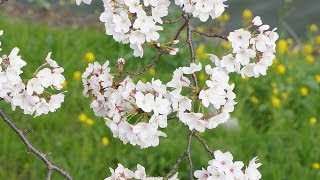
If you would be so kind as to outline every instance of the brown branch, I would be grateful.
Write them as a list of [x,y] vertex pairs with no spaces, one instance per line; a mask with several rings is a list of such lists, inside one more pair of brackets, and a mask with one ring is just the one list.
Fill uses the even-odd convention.
[[183,15],[180,16],[174,19],[164,20],[163,23],[166,24],[173,24],[177,22],[178,22],[183,19]]
[[128,72],[125,73],[128,74],[133,77],[138,76],[142,74],[148,70],[153,66],[155,65],[158,60],[160,60],[160,57],[165,53],[163,52],[159,52],[155,58],[146,66],[139,71],[134,73]]
[[57,166],[48,159],[47,158],[48,154],[46,154],[42,152],[35,148],[31,142],[30,142],[26,136],[26,133],[30,132],[29,130],[25,131],[22,130],[17,127],[14,123],[5,113],[1,108],[0,111],[0,115],[5,123],[16,133],[25,145],[28,151],[36,155],[46,166],[48,170],[47,177],[46,179],[49,180],[51,179],[52,172],[55,171],[59,173],[67,179],[70,180],[72,180],[72,178],[69,174],[68,172]]
[[179,36],[183,29],[187,26],[187,22],[183,23],[185,24],[181,24],[183,25],[179,27],[179,28],[172,39],[170,44],[169,45],[170,47],[173,43],[173,41],[177,40]]
[[190,131],[190,133],[188,137],[188,141],[186,149],[178,158],[176,162],[172,167],[169,172],[169,173],[166,174],[163,179],[166,180],[176,172],[179,165],[182,162],[183,158],[187,157],[189,162],[189,170],[190,168],[189,175],[191,180],[193,179],[193,167],[191,155],[191,149],[192,137],[194,133],[194,131]]
[[187,156],[187,154],[185,150],[178,158],[175,164],[174,164],[169,172],[164,178],[164,180],[166,180],[170,178],[170,176],[174,175],[174,174],[177,170],[179,164],[182,162],[183,158]]
[[[184,17],[186,21],[187,25],[187,42],[189,46],[190,56],[190,63],[195,63],[196,54],[195,53],[193,42],[193,38],[192,33],[193,29],[192,25],[190,21],[190,17],[189,17],[185,14],[184,13]],[[192,76],[192,83],[195,87],[199,86],[197,84],[197,78],[195,73],[193,73]]]
[[194,133],[193,136],[202,144],[205,149],[210,155],[214,156],[214,153],[209,147],[205,140],[201,138],[198,134]]
[[[147,65],[139,71],[134,73],[128,72],[126,72],[126,74],[130,74],[128,75],[135,77],[133,76],[138,76],[142,74],[148,70],[155,65],[157,61],[159,61],[161,56],[166,53],[165,51],[161,51],[161,49],[158,49],[159,52],[158,53],[156,57]],[[169,44],[169,46],[172,46],[173,45],[173,41],[177,40],[179,36],[183,29],[187,26],[187,22],[185,22],[185,23],[181,25],[177,31]]]
[[192,30],[192,31],[200,35],[210,38],[218,38],[228,41],[228,38],[222,35],[215,34],[211,33],[202,32],[195,29]]
[[190,180],[193,180],[193,166],[191,154],[191,149],[192,137],[194,133],[193,129],[192,131],[190,131],[188,142],[188,144],[186,152],[188,158],[189,164],[189,174]]

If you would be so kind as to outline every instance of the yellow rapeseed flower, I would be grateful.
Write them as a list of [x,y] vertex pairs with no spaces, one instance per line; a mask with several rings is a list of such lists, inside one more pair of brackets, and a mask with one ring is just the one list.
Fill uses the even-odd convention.
[[252,87],[250,85],[247,89],[247,91],[250,95],[251,94],[256,90]]
[[205,28],[204,26],[200,26],[196,28],[198,29],[197,30],[201,32],[204,32]]
[[309,92],[308,88],[306,87],[301,87],[300,90],[300,95],[303,96],[307,96]]
[[258,103],[259,105],[260,101],[256,96],[251,96],[250,98],[250,102],[257,105]]
[[253,14],[251,10],[249,9],[245,9],[242,14],[243,20],[247,22],[252,20]]
[[199,76],[199,80],[201,81],[205,81],[207,78],[206,79],[206,74],[205,73],[201,73]]
[[225,12],[225,13],[222,14],[217,20],[223,25],[227,23],[228,21],[229,23],[230,18],[230,14]]
[[288,45],[292,45],[294,41],[293,40],[292,38],[288,38],[286,41],[287,41]]
[[88,63],[92,63],[95,59],[95,55],[91,52],[87,52],[84,57],[87,64]]
[[286,92],[282,92],[281,95],[281,96],[285,101],[288,97],[288,93]]
[[277,58],[275,59],[274,60],[272,64],[273,67],[275,67],[279,64],[280,64],[278,59]]
[[277,65],[276,69],[278,74],[282,74],[281,75],[285,74],[286,70],[286,67],[284,65],[280,64],[278,65]]
[[315,37],[315,40],[316,44],[320,45],[320,35],[319,35]]
[[80,113],[78,117],[79,121],[82,122],[86,122],[88,118],[86,114],[82,113]]
[[315,24],[311,24],[309,27],[310,31],[313,32],[317,32],[318,30],[318,26]]
[[65,81],[61,84],[63,88],[63,89],[67,88],[68,84],[67,81]]
[[320,74],[317,74],[317,76],[316,74],[314,78],[317,83],[320,83]]
[[281,105],[281,99],[277,98],[279,97],[273,96],[271,98],[272,105],[277,108],[279,108]]
[[320,163],[316,162],[317,163],[313,163],[312,166],[313,169],[320,169]]
[[272,91],[273,96],[274,95],[278,95],[279,93],[279,92],[278,88],[273,88]]
[[315,60],[315,59],[313,55],[309,54],[310,55],[306,55],[305,59],[309,64],[313,64]]
[[278,41],[277,44],[277,51],[281,54],[287,53],[289,48],[288,42],[286,40],[282,39]]
[[309,120],[309,124],[313,126],[317,123],[317,118],[315,117],[311,117]]
[[101,140],[103,145],[105,146],[109,145],[110,142],[108,137],[103,137],[102,140]]
[[271,82],[271,86],[274,88],[276,88],[278,86],[276,82]]
[[229,41],[221,41],[220,45],[224,48],[226,49],[230,49],[232,46],[231,42]]
[[148,71],[150,75],[154,76],[156,73],[156,72],[155,68],[151,67]]
[[82,75],[80,71],[75,71],[73,74],[73,80],[78,81],[81,79],[81,75]]
[[207,54],[205,50],[205,45],[202,43],[201,43],[196,50],[196,54],[198,58],[199,57],[200,60],[206,59],[207,58]]
[[304,45],[303,50],[304,54],[308,54],[306,55],[311,54],[313,53],[313,46],[309,44],[305,44],[307,45]]
[[94,123],[93,119],[89,118],[87,118],[85,122],[86,124],[91,126],[91,125],[95,124]]
[[145,83],[146,81],[147,83],[147,79],[144,77],[143,77],[139,80]]

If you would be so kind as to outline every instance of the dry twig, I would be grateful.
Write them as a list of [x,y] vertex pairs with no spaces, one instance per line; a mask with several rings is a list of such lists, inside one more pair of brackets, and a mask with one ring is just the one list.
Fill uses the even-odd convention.
[[55,171],[57,172],[69,180],[72,180],[72,178],[70,174],[50,161],[47,157],[50,153],[48,154],[46,154],[40,151],[36,148],[33,145],[29,140],[26,135],[28,133],[30,133],[30,130],[25,130],[27,131],[22,130],[16,126],[12,120],[8,117],[2,109],[0,109],[0,115],[5,123],[16,133],[25,145],[28,151],[29,152],[35,154],[46,166],[48,170],[47,175],[47,180],[50,180],[52,175],[52,172]]

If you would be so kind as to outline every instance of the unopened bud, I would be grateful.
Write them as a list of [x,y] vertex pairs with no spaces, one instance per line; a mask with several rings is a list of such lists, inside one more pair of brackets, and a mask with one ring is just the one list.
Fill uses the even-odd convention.
[[121,58],[120,57],[117,61],[117,67],[119,72],[122,72],[123,70],[124,65],[125,63],[125,59]]
[[179,50],[179,48],[172,48],[174,49],[170,49],[169,52],[170,55],[176,55]]
[[179,43],[179,40],[175,40],[171,42],[173,43],[172,44],[176,45],[177,44]]
[[121,58],[118,58],[118,65],[124,65],[125,63],[125,59]]

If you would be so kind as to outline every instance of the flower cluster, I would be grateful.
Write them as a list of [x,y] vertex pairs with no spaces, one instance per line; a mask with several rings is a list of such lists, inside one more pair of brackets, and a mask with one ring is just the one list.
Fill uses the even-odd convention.
[[[168,11],[170,3],[170,0],[103,0],[104,7],[104,11],[100,16],[100,21],[104,23],[105,25],[106,34],[112,36],[115,41],[125,44],[130,44],[130,48],[134,50],[133,56],[138,57],[143,57],[143,47],[145,43],[150,43],[154,45],[158,48],[160,48],[160,44],[155,42],[160,38],[159,31],[163,30],[162,26],[163,22],[162,18],[168,15]],[[175,4],[183,8],[183,12],[190,13],[195,17],[197,17],[203,22],[207,21],[210,17],[213,19],[218,18],[224,11],[227,6],[223,3],[227,0],[207,0],[203,1],[193,0],[175,0]],[[75,0],[78,5],[82,2],[90,4],[92,0]],[[178,50],[177,48],[171,48],[168,52],[170,54],[175,55]]]
[[218,150],[214,152],[215,159],[211,160],[208,162],[209,166],[206,169],[202,168],[202,170],[198,170],[194,172],[194,176],[199,180],[215,179],[240,180],[258,180],[262,178],[261,174],[258,170],[258,169],[261,165],[261,163],[257,163],[255,162],[259,159],[255,158],[254,158],[250,161],[248,166],[247,166],[243,172],[242,168],[244,167],[244,163],[241,161],[237,161],[233,162],[233,157],[231,153],[230,152],[226,152],[224,153],[219,150]]
[[18,55],[19,49],[15,47],[8,56],[5,55],[0,58],[0,98],[2,98],[7,102],[11,103],[13,109],[19,107],[24,110],[24,114],[35,114],[35,116],[52,112],[61,107],[61,104],[64,100],[64,93],[51,94],[44,90],[50,88],[54,90],[61,90],[62,88],[61,84],[63,83],[65,79],[61,73],[65,70],[63,68],[59,67],[57,63],[50,58],[51,53],[49,53],[45,59],[45,63],[37,69],[32,78],[24,82],[20,76],[23,72],[22,67],[26,66],[26,62],[21,59],[21,56]]
[[163,23],[162,18],[168,14],[168,8],[170,4],[170,0],[143,0],[141,3],[140,0],[103,0],[105,11],[101,14],[100,19],[105,25],[105,29],[107,34],[112,36],[117,41],[125,44],[130,43],[130,48],[134,50],[134,56],[139,57],[143,57],[143,44],[146,42],[153,42],[158,40],[160,36],[158,32],[164,29],[159,25]]
[[247,29],[252,30],[252,34],[250,31],[243,29],[239,29],[234,31],[229,34],[228,39],[232,44],[233,52],[230,54],[223,56],[220,60],[216,55],[211,55],[211,59],[215,64],[218,67],[228,72],[235,72],[243,76],[252,77],[258,77],[261,75],[266,75],[266,72],[269,66],[271,66],[275,57],[274,53],[276,52],[276,41],[280,36],[275,32],[276,28],[270,31],[270,25],[263,25],[260,17],[258,16],[252,20],[252,25]]
[[[93,96],[93,100],[90,106],[96,115],[107,119],[106,124],[111,130],[114,136],[120,139],[125,143],[128,143],[146,148],[152,146],[158,146],[159,142],[159,137],[167,135],[158,129],[161,128],[166,128],[168,115],[172,113],[176,114],[180,121],[189,126],[190,130],[195,129],[203,133],[207,129],[211,129],[216,127],[220,124],[225,123],[230,117],[229,113],[233,111],[236,103],[234,100],[236,96],[233,91],[234,85],[228,83],[229,77],[227,73],[216,67],[212,68],[209,64],[205,67],[205,71],[210,78],[206,82],[206,88],[193,87],[190,95],[184,95],[191,85],[190,79],[187,76],[202,70],[201,62],[198,65],[193,63],[188,67],[180,67],[174,71],[172,80],[165,85],[159,80],[155,80],[145,83],[139,81],[135,84],[129,77],[125,78],[122,82],[118,83],[113,80],[115,76],[110,73],[109,61],[107,61],[101,66],[97,61],[89,65],[82,76],[84,88],[83,93],[85,97]],[[201,112],[194,112],[195,106],[202,110]],[[190,100],[190,96],[196,97]],[[123,59],[117,63],[122,63]]]
[[172,80],[166,85],[174,89],[170,93],[170,99],[172,102],[173,107],[173,111],[176,112],[181,122],[189,126],[189,130],[195,129],[200,132],[204,132],[206,128],[210,129],[214,128],[228,120],[230,116],[229,113],[233,111],[236,103],[234,100],[236,96],[234,92],[233,93],[234,84],[230,85],[228,82],[229,78],[228,74],[216,67],[212,68],[209,64],[205,67],[205,71],[209,78],[206,82],[207,88],[202,90],[197,87],[193,87],[193,90],[191,96],[196,95],[195,99],[201,100],[201,102],[197,104],[193,100],[194,110],[196,105],[200,111],[198,112],[193,112],[192,107],[192,100],[182,94],[184,87],[188,89],[191,85],[190,81],[186,75],[190,75],[195,73],[201,71],[202,67],[201,63],[197,64],[191,63],[190,67],[180,67],[174,71]]
[[204,1],[196,0],[175,0],[175,4],[176,4],[181,7],[183,7],[183,10],[188,13],[191,13],[194,17],[198,17],[202,22],[205,22],[209,19],[210,15],[212,19],[219,18],[217,17],[221,16],[227,6],[228,5],[223,4],[223,3],[228,0],[202,0]]
[[[111,180],[126,179],[130,179],[145,180],[149,179],[156,180],[161,180],[164,178],[160,177],[150,177],[146,175],[145,168],[139,164],[137,164],[137,170],[135,171],[131,171],[130,169],[126,168],[121,164],[118,164],[118,167],[115,169],[110,168],[111,176],[104,179],[107,180]],[[178,173],[176,173],[176,174],[169,178],[169,180],[178,180]]]
[[[91,106],[96,116],[105,117],[107,126],[111,129],[113,136],[118,138],[125,143],[129,143],[133,145],[137,145],[142,148],[146,148],[152,146],[158,146],[159,142],[159,137],[167,135],[158,129],[167,127],[167,116],[171,111],[171,104],[169,100],[164,97],[167,96],[166,86],[159,80],[153,80],[150,82],[144,83],[140,81],[135,84],[129,77],[125,78],[122,82],[118,83],[113,81],[114,77],[110,72],[109,61],[107,61],[102,65],[96,62],[90,64],[82,76],[84,88],[83,94],[87,97],[90,95],[94,98],[90,106]],[[123,63],[124,59],[120,59],[119,63]]]

